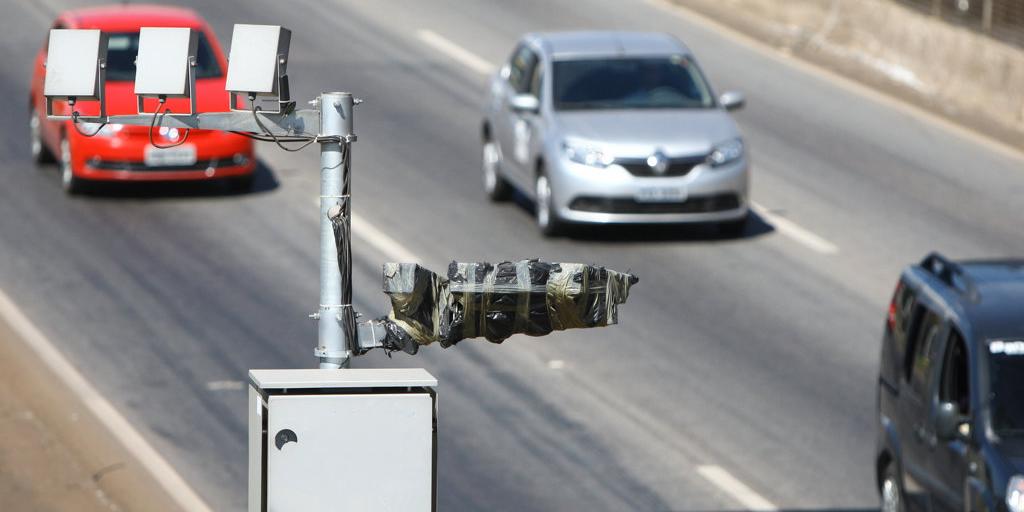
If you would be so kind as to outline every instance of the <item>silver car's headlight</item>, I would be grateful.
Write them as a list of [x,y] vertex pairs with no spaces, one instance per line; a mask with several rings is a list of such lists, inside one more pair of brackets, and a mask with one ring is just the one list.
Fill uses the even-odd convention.
[[744,153],[744,145],[742,140],[737,138],[722,143],[714,147],[713,152],[708,156],[707,163],[713,167],[719,167],[733,162],[741,158]]
[[599,149],[567,142],[564,142],[562,146],[564,152],[567,158],[574,162],[590,166],[602,168],[611,165],[615,160],[614,156]]
[[1024,512],[1024,476],[1020,475],[1016,475],[1010,479],[1006,493],[1006,503],[1010,512]]

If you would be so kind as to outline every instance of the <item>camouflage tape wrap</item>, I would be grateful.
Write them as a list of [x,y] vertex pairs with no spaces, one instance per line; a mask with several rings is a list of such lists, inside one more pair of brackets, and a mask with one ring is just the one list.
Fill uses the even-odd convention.
[[572,263],[551,263],[534,260],[493,264],[481,262],[467,263],[451,262],[447,277],[440,276],[415,264],[386,263],[383,270],[383,290],[391,298],[392,310],[387,318],[382,318],[387,334],[383,344],[388,348],[414,353],[418,347],[436,342],[447,348],[466,338],[481,337],[498,344],[514,334],[542,336],[558,330],[607,326],[617,323],[617,307],[627,300],[630,287],[638,281],[636,276],[591,265]]

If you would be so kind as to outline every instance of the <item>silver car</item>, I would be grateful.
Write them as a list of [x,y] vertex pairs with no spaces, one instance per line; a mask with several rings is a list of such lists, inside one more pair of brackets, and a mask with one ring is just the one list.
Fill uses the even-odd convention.
[[673,36],[657,33],[611,32],[566,32],[526,35],[519,41],[508,62],[491,78],[483,125],[483,174],[486,192],[494,201],[508,198],[514,186],[536,203],[536,220],[544,235],[553,235],[568,223],[717,223],[727,234],[741,234],[748,218],[749,164],[745,145],[729,112],[744,104],[742,93],[726,93],[717,99],[688,48]]

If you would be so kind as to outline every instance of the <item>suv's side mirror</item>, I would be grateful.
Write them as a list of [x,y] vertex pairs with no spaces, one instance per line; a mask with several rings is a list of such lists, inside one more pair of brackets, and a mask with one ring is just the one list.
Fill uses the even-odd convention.
[[719,102],[722,107],[730,111],[737,110],[745,106],[745,96],[743,93],[735,91],[728,91],[719,96]]
[[539,99],[537,97],[530,94],[516,94],[511,100],[510,105],[513,110],[519,112],[529,112],[534,113],[539,111],[540,105]]
[[951,402],[941,402],[938,407],[935,419],[935,429],[937,438],[941,440],[950,440],[962,435],[960,426],[965,424],[966,419],[960,414],[957,406]]

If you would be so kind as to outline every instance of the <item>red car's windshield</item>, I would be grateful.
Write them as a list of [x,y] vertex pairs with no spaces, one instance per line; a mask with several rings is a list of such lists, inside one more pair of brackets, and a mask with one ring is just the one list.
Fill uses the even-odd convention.
[[[109,41],[108,46],[106,76],[107,81],[132,81],[135,77],[135,62],[138,51],[139,33],[114,33],[108,34]],[[222,70],[204,33],[200,31],[198,35],[196,79],[215,78],[222,76]]]

